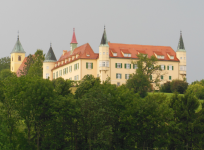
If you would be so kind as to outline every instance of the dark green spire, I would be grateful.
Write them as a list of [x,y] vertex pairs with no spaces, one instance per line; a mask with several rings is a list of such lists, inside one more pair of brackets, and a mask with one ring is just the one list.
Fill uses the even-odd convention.
[[106,45],[107,47],[108,43],[106,32],[105,27],[104,25],[104,30],[103,34],[100,45]]
[[182,36],[182,32],[180,32],[180,37],[177,49],[177,51],[185,51],[184,43],[183,40]]
[[19,39],[19,34],[17,40],[17,41],[11,53],[26,53],[23,48]]
[[55,56],[54,52],[52,48],[52,46],[50,43],[50,48],[45,58],[44,62],[56,62],[57,60]]

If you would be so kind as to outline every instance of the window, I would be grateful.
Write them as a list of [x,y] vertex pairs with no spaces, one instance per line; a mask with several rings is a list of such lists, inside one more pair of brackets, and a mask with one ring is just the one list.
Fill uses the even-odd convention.
[[68,72],[68,66],[66,69],[66,75]]
[[102,62],[102,67],[105,67],[105,61]]
[[97,74],[97,77],[99,77],[99,74]]
[[13,58],[12,56],[12,60],[13,62]]
[[58,70],[56,73],[56,78],[58,78]]
[[21,61],[21,56],[18,56],[18,61]]
[[115,68],[122,68],[122,63],[115,63]]
[[107,54],[108,56],[108,51]]
[[128,57],[131,57],[131,54],[128,54]]
[[109,67],[109,61],[106,61],[106,67]]
[[182,57],[179,58],[182,59]]
[[79,80],[79,75],[75,75],[77,76],[74,76],[74,80]]
[[46,79],[50,78],[49,77],[49,73],[46,73]]
[[125,64],[125,68],[127,69],[131,69],[131,64]]
[[62,70],[59,71],[59,76],[62,76]]
[[125,79],[129,79],[130,74],[125,74]]
[[120,86],[120,82],[117,82],[117,86]]
[[113,56],[117,56],[117,53],[113,53]]
[[100,54],[101,56],[101,51]]
[[49,66],[46,66],[46,69],[49,69]]
[[124,57],[128,57],[128,54],[124,54]]
[[167,66],[167,70],[173,70],[174,67],[172,65],[168,65],[170,66]]
[[160,59],[164,59],[164,56],[160,55],[158,55],[157,58]]
[[170,75],[169,78],[170,81],[172,79]]
[[137,69],[137,67],[138,69],[137,64],[133,64],[133,69]]
[[86,62],[86,69],[93,69],[93,63],[89,62]]
[[72,80],[72,78],[69,78],[69,80]]
[[186,71],[186,66],[180,66],[180,71]]
[[161,80],[163,80],[163,75],[161,75]]
[[105,52],[103,52],[103,55],[105,55]]
[[87,58],[88,57],[91,55],[87,54]]
[[184,59],[185,61],[185,56]]
[[74,70],[80,69],[79,68],[79,63],[78,63],[74,65]]
[[109,61],[100,61],[99,63],[99,67],[109,67]]
[[13,71],[13,66],[12,69]]
[[66,71],[64,67],[63,71],[63,75],[67,73],[64,71]]
[[118,73],[116,73],[116,79],[122,79],[122,74]]
[[165,70],[165,65],[160,65],[160,68],[163,70]]
[[55,73],[53,73],[53,79],[55,79]]
[[174,56],[170,56],[170,59],[174,59]]
[[69,66],[69,72],[72,72],[72,66]]

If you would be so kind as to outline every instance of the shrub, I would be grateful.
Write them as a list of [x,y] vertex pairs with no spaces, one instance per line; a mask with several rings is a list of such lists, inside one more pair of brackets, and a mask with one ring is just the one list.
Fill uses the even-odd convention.
[[171,92],[174,93],[172,92],[177,92],[181,94],[184,94],[188,86],[188,83],[184,81],[180,80],[173,80],[170,85],[171,85]]
[[204,99],[204,86],[202,86],[202,85],[198,83],[196,84],[191,85],[187,88],[186,93],[189,94],[194,94],[197,98],[202,99]]
[[169,81],[167,81],[167,82],[162,85],[161,84],[160,90],[161,92],[170,93],[171,93],[171,86]]

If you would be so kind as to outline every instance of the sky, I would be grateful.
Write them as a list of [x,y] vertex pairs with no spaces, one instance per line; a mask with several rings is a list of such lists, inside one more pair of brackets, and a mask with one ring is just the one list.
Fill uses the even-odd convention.
[[187,81],[190,83],[196,80],[204,79],[204,69],[201,67],[204,62],[203,56],[204,56],[204,0],[198,0],[194,1],[190,0],[171,0],[167,1],[161,0],[42,0],[0,0],[0,58],[9,56],[17,40],[18,30],[21,43],[27,55],[34,54],[37,49],[42,49],[44,53],[48,52],[51,43],[57,59],[62,55],[62,50],[70,50],[70,44],[74,27],[75,30],[78,46],[89,43],[93,50],[98,53],[100,41],[103,33],[104,25],[106,26],[106,31],[109,42],[117,43],[148,45],[170,46],[176,51],[178,44],[180,33],[182,31],[185,48],[187,52]]

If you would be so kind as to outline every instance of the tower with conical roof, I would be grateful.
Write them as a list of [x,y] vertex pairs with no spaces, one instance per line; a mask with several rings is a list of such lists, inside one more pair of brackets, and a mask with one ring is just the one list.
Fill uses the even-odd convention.
[[182,33],[183,32],[180,32],[180,36],[178,45],[176,53],[177,58],[180,60],[179,67],[179,78],[180,80],[184,80],[186,77],[186,59],[187,61],[186,56],[186,52],[183,40]]
[[43,63],[43,78],[46,79],[49,77],[50,80],[54,79],[53,78],[52,70],[54,67],[55,66],[55,62],[57,61],[56,57],[52,48],[52,44],[50,44],[50,47],[48,53],[46,55],[45,59]]
[[76,38],[75,32],[75,28],[73,28],[73,34],[72,39],[70,45],[70,49],[71,55],[76,47],[77,49],[77,43],[78,45]]
[[26,53],[23,48],[19,39],[19,35],[18,35],[16,44],[15,45],[11,53],[11,61],[10,70],[13,72],[17,72],[17,71],[25,58],[25,53]]
[[105,26],[104,25],[104,30],[101,41],[99,48],[99,74],[101,81],[104,81],[108,78],[106,77],[110,77],[109,59],[109,47],[107,38]]

